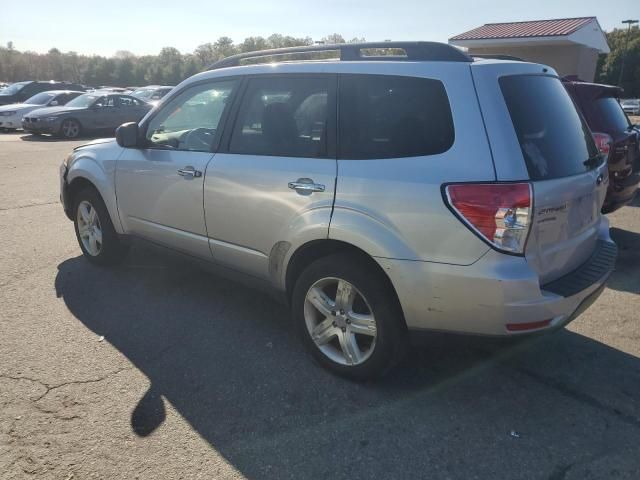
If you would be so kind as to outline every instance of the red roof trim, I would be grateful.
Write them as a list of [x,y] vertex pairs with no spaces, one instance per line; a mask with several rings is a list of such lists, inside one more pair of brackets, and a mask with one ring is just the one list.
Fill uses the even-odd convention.
[[538,37],[563,36],[569,35],[593,20],[597,21],[595,17],[581,17],[577,18],[542,20],[501,23],[490,23],[455,36],[448,40],[470,40],[493,39],[525,38]]

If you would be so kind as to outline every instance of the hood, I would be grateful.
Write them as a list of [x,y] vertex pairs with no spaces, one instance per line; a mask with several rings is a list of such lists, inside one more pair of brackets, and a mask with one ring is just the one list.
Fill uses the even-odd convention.
[[101,144],[110,143],[114,143],[116,142],[115,138],[102,138],[100,139],[96,139],[89,142],[85,144],[75,147],[74,150],[75,151],[82,148],[96,145]]
[[85,109],[81,107],[56,106],[55,106],[53,107],[48,107],[40,108],[33,112],[33,115],[38,117],[50,115],[54,115],[67,113]]
[[30,105],[19,103],[11,103],[13,104],[4,105],[0,106],[0,112],[8,111],[19,110],[25,107],[26,106],[30,106]]

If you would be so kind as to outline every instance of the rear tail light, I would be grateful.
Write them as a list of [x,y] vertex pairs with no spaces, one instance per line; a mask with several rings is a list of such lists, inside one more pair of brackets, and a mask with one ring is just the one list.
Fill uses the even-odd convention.
[[446,198],[450,206],[464,223],[483,239],[495,248],[504,252],[515,254],[523,254],[532,219],[532,195],[530,183],[513,183],[511,184],[452,184],[445,187]]
[[612,137],[606,133],[594,132],[593,135],[594,140],[599,151],[607,156],[609,154],[612,141]]

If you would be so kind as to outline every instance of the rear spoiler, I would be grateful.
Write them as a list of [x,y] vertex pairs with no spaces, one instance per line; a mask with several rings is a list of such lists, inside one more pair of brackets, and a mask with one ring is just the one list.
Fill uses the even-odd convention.
[[581,93],[590,95],[589,96],[593,99],[612,97],[619,99],[623,95],[624,89],[618,86],[586,82],[574,75],[566,76],[561,79],[565,86],[571,87],[575,90],[579,89]]

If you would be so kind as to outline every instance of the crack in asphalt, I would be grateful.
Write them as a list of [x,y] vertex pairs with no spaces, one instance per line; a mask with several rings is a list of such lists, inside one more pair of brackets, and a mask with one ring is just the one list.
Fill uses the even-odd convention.
[[50,205],[58,204],[61,202],[57,201],[52,201],[54,202],[37,203],[22,205],[17,206],[13,207],[0,208],[0,211],[8,211],[22,209],[39,206],[43,206]]
[[124,367],[108,373],[96,379],[76,380],[53,385],[43,382],[39,380],[24,376],[13,376],[4,374],[0,374],[0,378],[17,381],[23,380],[35,383],[45,388],[45,392],[33,400],[34,403],[41,400],[52,391],[61,388],[65,386],[95,383],[101,382],[124,371],[133,368],[131,367]]
[[584,404],[613,416],[634,427],[640,428],[640,419],[634,416],[621,411],[617,408],[607,405],[596,398],[583,392],[571,388],[561,382],[521,367],[514,367],[515,370],[542,384],[559,392],[563,395]]

